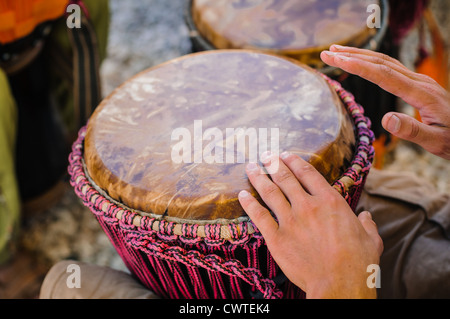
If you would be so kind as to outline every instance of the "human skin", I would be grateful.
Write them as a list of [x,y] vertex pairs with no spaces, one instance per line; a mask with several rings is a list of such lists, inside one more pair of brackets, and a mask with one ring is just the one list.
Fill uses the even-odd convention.
[[[257,164],[249,164],[246,171],[250,181],[271,211],[276,215],[277,222],[268,210],[246,191],[242,191],[239,195],[241,205],[263,235],[272,255],[287,277],[295,284],[306,292],[308,298],[376,298],[376,291],[367,286],[367,266],[379,263],[379,258],[383,250],[383,244],[369,212],[363,212],[357,218],[346,202],[311,165],[296,155],[285,153],[279,157],[265,153],[264,166],[278,164],[279,169],[269,178]],[[421,116],[421,122],[405,114],[394,112],[387,113],[383,118],[382,125],[391,134],[419,145],[431,153],[450,160],[450,94],[430,77],[410,71],[397,60],[377,52],[349,47],[332,45],[329,51],[322,52],[321,57],[325,63],[361,77],[376,84],[385,90],[401,98],[407,103],[416,108]]]
[[337,67],[349,73],[357,75],[376,84],[385,90],[399,97],[418,111],[421,117],[421,122],[405,114],[394,112],[386,113],[382,120],[382,125],[388,132],[397,137],[417,144],[434,155],[450,160],[450,93],[439,85],[436,81],[428,76],[411,71],[394,58],[374,51],[336,45],[332,45],[329,51],[321,52],[321,57],[324,62],[332,66]]
[[272,256],[290,281],[306,292],[308,298],[376,298],[376,289],[367,287],[368,265],[379,265],[379,258],[383,249],[383,244],[369,212],[363,212],[357,217],[342,196],[328,184],[324,177],[308,163],[295,154],[283,153],[280,157],[267,153],[263,162],[266,168],[277,165],[270,177],[256,164],[249,164],[246,171],[250,181],[269,208],[275,213],[277,220],[252,196],[245,190],[238,195],[241,205],[264,237]]

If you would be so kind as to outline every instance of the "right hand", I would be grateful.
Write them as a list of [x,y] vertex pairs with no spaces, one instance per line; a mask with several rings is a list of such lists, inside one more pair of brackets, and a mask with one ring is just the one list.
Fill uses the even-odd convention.
[[349,73],[357,75],[376,84],[385,90],[401,98],[407,103],[419,111],[422,121],[421,122],[405,114],[394,112],[387,113],[383,118],[382,123],[383,127],[393,135],[417,144],[434,155],[450,160],[450,93],[443,88],[435,81],[428,76],[411,71],[395,59],[383,54],[368,50],[332,45],[329,50],[321,53],[322,60],[329,65],[340,68]]
[[[383,243],[376,226],[369,213],[365,212],[356,216],[340,193],[336,191],[314,167],[297,155],[283,153],[279,159],[276,155],[270,155],[269,160],[263,161],[264,167],[272,172],[269,177],[258,165],[249,164],[247,168],[248,178],[264,202],[277,217],[277,222],[269,211],[254,197],[246,191],[239,193],[239,200],[243,208],[262,234],[274,259],[290,281],[306,292],[308,298],[376,298],[376,290],[367,286],[368,271],[368,265],[378,265],[383,249]],[[274,170],[269,168],[274,164],[278,169]]]

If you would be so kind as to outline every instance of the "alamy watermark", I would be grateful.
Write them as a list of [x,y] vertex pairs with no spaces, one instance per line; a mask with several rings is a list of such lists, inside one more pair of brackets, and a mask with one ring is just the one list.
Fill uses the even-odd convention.
[[[66,269],[66,272],[69,274],[66,280],[66,286],[70,289],[81,288],[81,269],[79,265],[75,264],[69,264]],[[367,267],[366,271],[371,274],[367,277],[366,283],[367,287],[371,289],[377,288],[381,288],[381,273],[380,266],[376,264],[372,264]]]
[[67,277],[66,281],[66,285],[69,289],[80,288],[81,288],[81,269],[79,265],[75,264],[71,264],[67,266],[66,271],[66,272],[71,274]]
[[372,4],[367,7],[367,13],[371,13],[367,19],[367,27],[373,29],[375,28],[380,29],[381,27],[381,7],[376,4]]
[[[81,7],[77,4],[71,4],[66,7],[67,18],[66,23],[68,28],[72,29],[75,28],[81,28]],[[367,19],[367,26],[372,29],[377,27],[377,29],[381,28],[381,11],[382,13],[381,7],[377,4],[370,4],[367,8],[367,13],[371,13]]]
[[375,288],[381,288],[381,273],[380,266],[376,264],[372,264],[367,267],[367,273],[371,273],[368,277],[366,283],[368,288],[372,289]]
[[71,4],[67,6],[66,11],[67,15],[66,24],[69,29],[77,28],[81,28],[81,9],[79,5],[75,4]]
[[[223,131],[216,127],[204,129],[202,120],[194,120],[193,131],[185,127],[177,128],[171,134],[172,147],[171,152],[171,158],[173,162],[177,164],[186,163],[228,164],[245,163],[258,163],[262,155],[269,152],[272,154],[279,154],[279,144],[280,134],[278,128],[227,128]],[[266,166],[267,174],[275,173],[278,169],[278,165],[274,162],[270,167]]]

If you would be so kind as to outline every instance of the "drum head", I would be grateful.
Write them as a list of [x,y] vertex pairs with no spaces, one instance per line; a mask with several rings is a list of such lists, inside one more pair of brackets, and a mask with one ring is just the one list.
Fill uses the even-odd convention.
[[380,0],[342,0],[310,1],[288,0],[281,1],[271,0],[193,0],[191,10],[192,19],[199,34],[217,49],[260,49],[293,57],[312,66],[322,66],[319,56],[320,51],[328,48],[332,44],[338,44],[361,47],[375,35],[377,30],[367,27],[367,21],[370,15],[367,11],[369,5],[374,4],[380,5]]
[[244,189],[256,195],[245,173],[245,165],[252,160],[258,161],[262,151],[269,150],[279,153],[286,151],[298,154],[313,164],[331,183],[340,177],[353,158],[355,141],[354,124],[337,94],[319,74],[300,63],[276,56],[250,51],[216,50],[182,57],[143,72],[126,82],[100,104],[88,124],[84,147],[86,171],[92,182],[114,200],[142,213],[195,222],[228,219],[235,219],[246,216],[238,201],[238,193]]

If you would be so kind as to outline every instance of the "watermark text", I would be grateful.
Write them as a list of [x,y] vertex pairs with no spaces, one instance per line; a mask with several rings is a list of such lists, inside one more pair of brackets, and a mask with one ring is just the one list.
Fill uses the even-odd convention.
[[[193,131],[186,128],[176,128],[171,135],[172,146],[171,153],[171,158],[173,162],[178,164],[185,163],[229,164],[244,163],[257,163],[262,154],[269,152],[273,154],[279,154],[279,128],[227,128],[223,131],[216,127],[204,129],[202,120],[194,120]],[[271,170],[278,169],[274,165]]]

